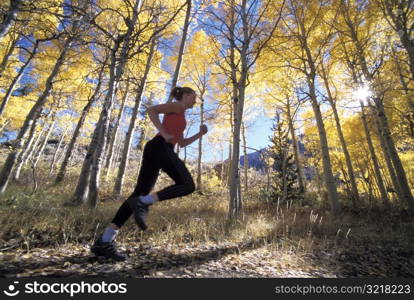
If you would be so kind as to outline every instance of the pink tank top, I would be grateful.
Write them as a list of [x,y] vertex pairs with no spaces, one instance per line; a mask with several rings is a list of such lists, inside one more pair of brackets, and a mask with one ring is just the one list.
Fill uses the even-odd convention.
[[[169,134],[173,135],[174,137],[169,143],[173,144],[174,146],[182,137],[183,139],[183,133],[186,127],[185,111],[181,112],[183,113],[174,113],[164,114],[162,125],[166,132]],[[156,136],[161,135],[159,132]]]

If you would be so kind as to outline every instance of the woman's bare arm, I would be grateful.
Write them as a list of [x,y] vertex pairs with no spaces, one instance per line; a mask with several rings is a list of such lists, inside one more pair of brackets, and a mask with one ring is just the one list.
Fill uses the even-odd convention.
[[200,131],[196,134],[189,138],[181,138],[178,142],[178,143],[181,148],[185,147],[201,137],[202,136],[208,132],[208,129],[206,125],[201,125],[200,127]]

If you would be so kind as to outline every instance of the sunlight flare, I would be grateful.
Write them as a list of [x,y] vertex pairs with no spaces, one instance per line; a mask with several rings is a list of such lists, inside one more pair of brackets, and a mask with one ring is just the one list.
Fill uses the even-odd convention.
[[372,94],[368,85],[363,85],[353,92],[353,96],[355,100],[363,101],[365,103],[367,100]]

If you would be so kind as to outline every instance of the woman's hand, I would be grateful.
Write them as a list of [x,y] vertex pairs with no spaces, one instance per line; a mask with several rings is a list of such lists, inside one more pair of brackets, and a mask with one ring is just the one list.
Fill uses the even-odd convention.
[[208,130],[207,126],[203,124],[204,125],[200,125],[200,134],[203,135],[207,133],[208,131]]

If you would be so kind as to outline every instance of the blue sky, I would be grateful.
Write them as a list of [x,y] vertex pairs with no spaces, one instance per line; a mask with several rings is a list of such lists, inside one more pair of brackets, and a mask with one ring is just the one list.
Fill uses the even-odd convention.
[[[257,116],[255,120],[250,123],[251,125],[247,132],[247,146],[258,150],[267,147],[269,144],[269,137],[271,134],[272,120],[266,116]],[[204,143],[203,154],[202,162],[211,162],[221,159],[221,153],[215,153],[209,149],[208,143]],[[198,151],[198,143],[197,141],[186,148],[188,152],[187,157],[190,159],[196,159]],[[193,126],[189,132],[188,136],[192,136],[194,134],[198,132],[198,128],[199,124]],[[228,142],[224,146],[224,159],[227,159],[228,155]],[[248,148],[247,153],[256,152]],[[213,130],[212,126],[215,125],[209,125],[209,130]],[[184,157],[184,155],[181,151],[180,157]],[[242,148],[239,154],[243,155]]]

